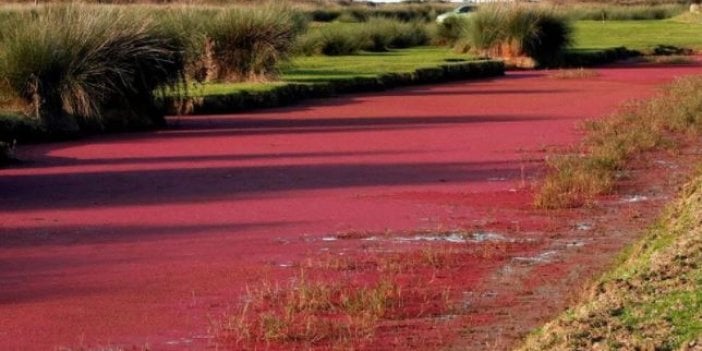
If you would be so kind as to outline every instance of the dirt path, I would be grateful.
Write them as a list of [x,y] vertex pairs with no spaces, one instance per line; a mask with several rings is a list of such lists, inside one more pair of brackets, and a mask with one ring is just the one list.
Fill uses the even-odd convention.
[[[324,237],[344,232],[445,228],[489,221],[496,226],[518,226],[534,231],[544,224],[526,217],[514,218],[511,211],[528,208],[531,194],[526,189],[539,176],[547,150],[577,142],[576,126],[581,120],[605,115],[627,99],[646,97],[675,76],[702,72],[700,64],[665,68],[620,66],[598,70],[599,77],[574,80],[553,79],[545,72],[509,73],[505,78],[467,83],[400,89],[387,92],[316,101],[292,107],[238,115],[171,118],[172,129],[158,132],[103,137],[73,142],[23,147],[18,151],[24,165],[0,171],[0,350],[46,350],[61,346],[149,345],[152,350],[200,348],[198,340],[207,333],[207,317],[263,274],[274,276],[287,264],[320,250],[356,245],[352,243],[323,241]],[[479,284],[482,277],[499,268],[488,261],[466,285]]]

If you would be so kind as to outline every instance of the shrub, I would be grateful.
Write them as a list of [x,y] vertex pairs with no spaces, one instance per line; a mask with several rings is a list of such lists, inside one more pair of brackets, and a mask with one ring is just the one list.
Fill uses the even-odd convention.
[[168,8],[151,12],[150,16],[157,19],[159,23],[159,28],[163,34],[178,41],[183,50],[186,78],[193,81],[202,82],[216,79],[215,74],[217,72],[216,63],[212,54],[212,41],[208,38],[207,29],[211,19],[217,16],[220,10],[212,9],[196,9],[188,7],[181,7],[179,8]]
[[321,44],[320,48],[322,54],[331,56],[340,55],[349,55],[361,50],[365,47],[367,47],[366,38],[361,36],[358,29],[341,26],[330,26],[325,28],[320,32]]
[[168,35],[178,40],[185,49],[186,70],[189,80],[201,82],[208,81],[231,82],[266,80],[276,76],[278,63],[288,58],[292,52],[297,36],[306,29],[307,19],[303,14],[282,6],[262,6],[256,7],[206,8],[202,9],[189,7],[173,9],[155,10],[151,17],[158,18],[162,30]]
[[361,27],[354,25],[353,26],[339,23],[334,23],[318,28],[309,31],[297,39],[295,51],[299,54],[308,55],[317,55],[321,54],[330,56],[347,55],[353,54],[367,47],[368,46],[367,39],[361,32]]
[[402,4],[390,4],[374,7],[362,7],[357,5],[348,7],[342,10],[342,16],[347,20],[355,22],[363,22],[377,17],[406,22],[411,22],[415,21],[422,22],[433,22],[439,13],[447,12],[453,9],[455,5],[439,3],[423,4],[418,4],[404,3]]
[[297,35],[304,30],[305,23],[299,15],[286,8],[265,6],[260,8],[235,8],[224,10],[212,19],[206,30],[206,37],[212,41],[212,55],[217,66],[216,79],[220,81],[235,81],[264,80],[276,74],[278,62],[288,58],[293,48]]
[[367,22],[359,24],[346,24],[338,23],[326,25],[312,30],[298,38],[295,51],[300,54],[309,55],[323,54],[332,56],[337,55],[350,55],[362,50],[377,52],[386,51],[393,48],[405,48],[428,44],[430,37],[427,26],[418,22],[409,23],[382,18],[373,18]]
[[431,37],[427,25],[414,21],[416,22],[402,23],[396,23],[394,30],[393,37],[390,43],[390,48],[406,48],[425,45],[429,44]]
[[434,38],[436,44],[454,46],[460,41],[466,38],[468,34],[468,28],[470,21],[466,18],[456,16],[452,16],[445,19],[443,23],[439,24],[436,28],[436,32]]
[[327,9],[315,9],[308,13],[310,20],[317,22],[330,22],[335,20],[341,15],[341,11],[337,10]]
[[518,42],[521,49],[526,55],[534,59],[539,65],[553,65],[558,61],[564,49],[570,45],[572,40],[572,29],[569,23],[563,18],[558,16],[551,12],[543,11],[534,11],[526,10],[522,12],[518,10],[512,13],[512,18],[509,22],[517,24],[510,34],[512,40]]
[[486,56],[510,58],[527,56],[534,60],[538,65],[545,66],[551,65],[557,62],[564,50],[571,42],[572,29],[568,21],[554,12],[534,7],[520,6],[485,6],[470,17],[462,28],[463,37],[473,49]]
[[391,20],[379,18],[374,18],[361,25],[361,29],[358,31],[358,35],[363,38],[365,38],[365,45],[364,49],[368,51],[378,52],[387,51],[394,36],[396,29],[393,21]]
[[103,124],[112,116],[135,122],[150,124],[161,122],[162,116],[155,104],[154,93],[157,88],[167,85],[175,85],[180,81],[183,66],[182,49],[176,41],[160,34],[152,23],[142,16],[128,15],[116,8],[96,8],[85,6],[46,7],[18,21],[10,28],[6,28],[0,43],[0,72],[7,95],[12,95],[26,103],[31,115],[41,118],[51,132],[76,132],[80,122]]

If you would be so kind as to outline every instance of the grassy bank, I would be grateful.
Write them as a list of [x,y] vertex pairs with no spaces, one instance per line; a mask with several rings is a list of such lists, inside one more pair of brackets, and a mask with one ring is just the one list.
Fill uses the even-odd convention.
[[682,193],[682,198],[668,210],[667,214],[649,233],[644,239],[628,252],[623,262],[597,282],[583,301],[530,336],[520,350],[582,350],[586,349],[609,350],[681,350],[694,349],[702,340],[702,245],[702,177],[698,177],[688,185]]
[[225,95],[244,91],[249,92],[258,92],[272,90],[286,84],[295,83],[327,83],[335,81],[359,78],[371,78],[390,73],[409,73],[418,69],[436,67],[443,64],[468,61],[473,59],[465,55],[456,53],[444,48],[430,47],[416,48],[379,53],[362,52],[355,55],[349,55],[328,57],[324,56],[305,56],[297,57],[281,68],[281,81],[271,82],[235,84],[206,84],[195,87],[189,92],[192,96]]
[[364,53],[359,55],[332,57],[299,57],[289,66],[283,70],[283,81],[258,84],[208,84],[190,89],[190,98],[183,103],[180,98],[166,99],[165,105],[170,113],[188,113],[199,114],[228,113],[258,108],[275,107],[287,105],[311,98],[322,98],[344,93],[379,91],[401,86],[434,83],[499,76],[504,73],[504,64],[497,61],[468,59],[452,53],[448,49],[430,48],[418,48],[406,50],[380,53]]

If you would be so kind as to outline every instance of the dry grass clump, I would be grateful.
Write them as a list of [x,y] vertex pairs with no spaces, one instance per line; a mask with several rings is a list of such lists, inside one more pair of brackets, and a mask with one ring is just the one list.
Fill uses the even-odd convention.
[[384,274],[397,274],[416,273],[427,271],[447,270],[461,268],[472,258],[491,259],[499,259],[507,256],[512,249],[525,244],[505,241],[488,241],[481,243],[476,243],[437,245],[430,245],[417,250],[394,252],[389,252],[361,255],[329,255],[319,258],[306,260],[302,265],[305,269],[319,269],[343,272],[356,272],[369,271]]
[[648,151],[664,148],[669,148],[686,135],[698,135],[702,130],[702,76],[681,78],[668,86],[656,97],[648,101],[631,104],[608,118],[590,122],[587,126],[587,136],[578,154],[553,157],[547,162],[550,168],[543,185],[536,195],[535,204],[541,208],[558,208],[580,206],[590,203],[599,195],[609,193],[615,188],[617,176],[622,171],[633,156]]
[[461,308],[457,299],[463,282],[455,276],[477,259],[503,260],[516,250],[523,250],[525,243],[506,240],[480,242],[416,244],[421,246],[395,251],[386,251],[380,243],[368,246],[364,252],[345,254],[328,254],[311,258],[293,266],[301,272],[285,282],[265,281],[247,289],[240,303],[219,322],[213,324],[212,333],[219,344],[254,349],[261,345],[283,349],[328,349],[336,347],[344,349],[379,347],[390,328],[409,325],[428,326],[437,317],[459,313]]
[[431,246],[420,249],[404,252],[390,252],[379,254],[360,256],[345,256],[331,255],[318,259],[306,261],[303,266],[310,269],[321,269],[337,271],[373,271],[381,273],[393,274],[412,273],[422,270],[447,269],[459,267],[463,263],[461,259],[469,255],[466,251],[451,247],[442,247]]
[[[310,280],[303,272],[287,285],[264,283],[256,288],[249,288],[241,306],[220,324],[215,325],[214,332],[217,340],[225,344],[242,345],[256,345],[262,343],[274,343],[284,345],[355,345],[362,344],[374,335],[382,320],[402,319],[409,317],[415,318],[435,314],[444,310],[448,304],[448,291],[432,294],[402,282],[395,276],[383,276],[376,279],[357,282],[332,282],[325,280]],[[411,308],[420,302],[419,308]]]
[[597,77],[599,75],[596,70],[581,68],[575,69],[560,69],[550,74],[549,77],[556,79],[584,79]]

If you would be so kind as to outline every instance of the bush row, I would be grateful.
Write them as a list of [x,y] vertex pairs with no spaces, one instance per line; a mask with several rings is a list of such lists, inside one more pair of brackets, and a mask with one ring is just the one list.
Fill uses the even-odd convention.
[[671,18],[681,14],[687,10],[687,6],[680,4],[639,5],[626,6],[624,5],[599,4],[576,4],[560,7],[558,10],[561,14],[573,20],[595,20],[599,21],[612,20],[657,20]]
[[321,22],[330,22],[334,21],[347,22],[365,22],[373,18],[378,17],[397,20],[408,22],[417,21],[429,22],[434,21],[439,14],[452,10],[456,5],[441,3],[435,3],[431,4],[416,4],[388,5],[371,7],[367,6],[355,5],[343,7],[340,6],[317,8],[312,9],[305,12],[312,21]]
[[425,24],[417,22],[403,22],[381,18],[374,18],[362,24],[352,25],[338,23],[326,25],[314,30],[312,30],[298,38],[296,49],[297,53],[304,55],[347,55],[355,53],[361,50],[380,52],[390,49],[406,48],[428,44],[430,40],[430,34]]

